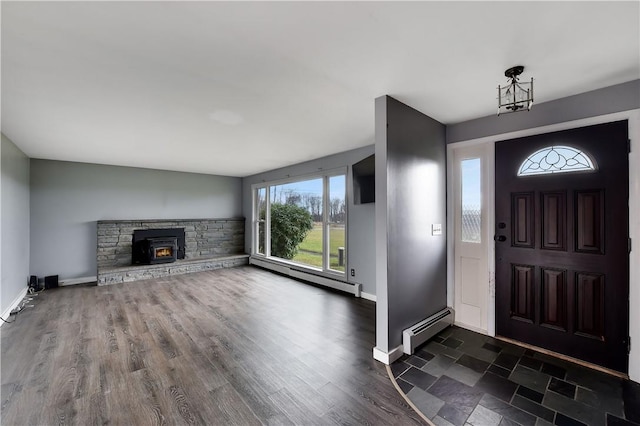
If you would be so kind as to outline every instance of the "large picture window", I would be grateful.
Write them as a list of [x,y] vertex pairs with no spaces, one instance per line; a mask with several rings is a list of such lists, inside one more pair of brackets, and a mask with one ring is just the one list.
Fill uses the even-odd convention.
[[291,262],[307,267],[326,272],[344,274],[346,266],[346,177],[344,173],[332,174],[254,186],[253,254],[287,262]]

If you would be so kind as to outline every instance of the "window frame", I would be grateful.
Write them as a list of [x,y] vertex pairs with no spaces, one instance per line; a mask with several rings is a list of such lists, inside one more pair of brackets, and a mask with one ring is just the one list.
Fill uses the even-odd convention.
[[[348,265],[348,222],[349,198],[350,192],[347,185],[348,177],[348,167],[342,167],[306,174],[251,184],[252,197],[251,256],[286,265],[291,266],[317,274],[346,280]],[[271,255],[270,233],[271,223],[270,219],[271,195],[270,187],[315,179],[322,179],[323,185],[323,197],[322,250],[323,267],[321,268]],[[344,222],[345,228],[345,271],[341,271],[330,268],[329,237],[328,229],[329,223],[329,187],[330,177],[344,176],[345,182],[345,218]],[[259,230],[258,193],[259,189],[264,189],[266,199],[265,222],[265,242],[264,253],[259,253]]]
[[252,250],[252,254],[263,256],[267,255],[270,248],[266,243],[264,245],[264,253],[259,253],[260,241],[260,233],[259,233],[261,221],[259,217],[259,213],[258,209],[260,204],[258,194],[261,189],[265,189],[265,217],[262,221],[265,225],[264,236],[266,242],[269,237],[266,225],[270,218],[270,208],[269,197],[267,196],[266,187],[257,187],[252,190],[252,245],[251,243]]
[[[325,175],[324,188],[325,190],[323,196],[325,200],[323,219],[323,263],[326,267],[327,271],[346,276],[347,266],[347,218],[348,214],[347,181],[347,174],[345,170],[345,174],[329,174]],[[336,177],[338,176],[343,176],[345,189],[344,194],[345,211],[344,224],[344,253],[345,257],[344,266],[344,271],[331,268],[331,251],[330,253],[331,236],[330,229],[332,224],[338,224],[341,222],[333,222],[330,220],[331,188],[330,182],[332,177]]]
[[[589,173],[598,171],[598,165],[594,157],[588,152],[574,146],[559,144],[554,144],[536,150],[527,155],[525,159],[521,162],[516,175],[519,178],[523,177],[536,176],[564,173]],[[570,150],[576,153],[571,159],[575,160],[576,156],[582,156],[586,160],[587,164],[579,168],[572,168],[564,169],[567,163],[562,168],[558,168],[552,163],[548,169],[539,171],[530,171],[537,169],[532,169],[527,163],[535,164],[539,164],[553,151],[560,152],[557,150]],[[532,160],[533,157],[548,150],[537,163]],[[561,152],[555,155],[562,156]]]
[[[483,170],[484,166],[484,160],[480,154],[476,156],[469,156],[459,159],[460,168],[459,172],[460,176],[459,180],[460,188],[457,189],[460,191],[460,213],[461,211],[460,220],[460,242],[467,244],[483,244],[482,229],[482,223],[484,219],[483,214],[483,199],[482,188],[484,175]],[[477,170],[478,168],[478,181],[480,201],[480,205],[478,206],[478,210],[480,218],[479,225],[478,240],[464,240],[465,234],[464,220],[465,182],[465,176],[463,168],[463,163],[468,161],[478,160]]]

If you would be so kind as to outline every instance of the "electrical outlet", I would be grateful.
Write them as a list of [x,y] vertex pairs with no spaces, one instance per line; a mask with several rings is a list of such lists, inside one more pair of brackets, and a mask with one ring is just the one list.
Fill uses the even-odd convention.
[[355,277],[355,270],[353,267],[350,271],[350,275],[353,277]]

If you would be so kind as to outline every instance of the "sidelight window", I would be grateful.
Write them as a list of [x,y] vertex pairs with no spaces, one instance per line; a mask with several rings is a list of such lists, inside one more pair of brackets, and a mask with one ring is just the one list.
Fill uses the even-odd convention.
[[561,173],[585,171],[595,171],[596,167],[595,162],[588,153],[572,147],[566,146],[550,146],[539,150],[528,156],[521,165],[518,171],[518,176],[538,175],[545,174]]
[[461,204],[462,209],[461,222],[461,238],[463,242],[477,243],[481,243],[482,206],[481,203],[481,158],[472,158],[460,161],[461,173],[461,193],[462,197]]

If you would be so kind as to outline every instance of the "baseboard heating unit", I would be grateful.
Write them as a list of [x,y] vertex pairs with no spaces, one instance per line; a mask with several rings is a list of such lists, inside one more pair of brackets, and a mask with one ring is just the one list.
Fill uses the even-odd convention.
[[419,346],[438,333],[454,323],[454,310],[451,308],[447,308],[408,328],[403,331],[403,352],[410,355],[414,353],[415,348]]
[[312,274],[306,272],[287,265],[278,264],[253,257],[250,257],[250,264],[264,268],[294,278],[305,281],[339,290],[353,294],[357,297],[361,297],[361,293],[362,285],[358,283],[351,284],[340,281],[327,278]]

